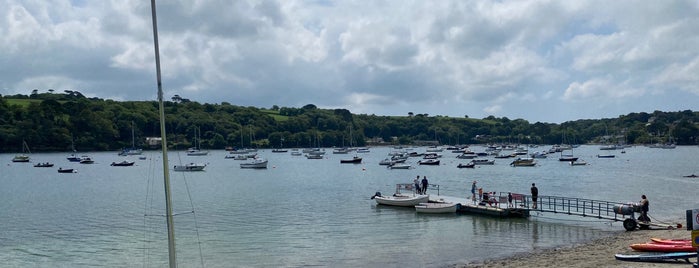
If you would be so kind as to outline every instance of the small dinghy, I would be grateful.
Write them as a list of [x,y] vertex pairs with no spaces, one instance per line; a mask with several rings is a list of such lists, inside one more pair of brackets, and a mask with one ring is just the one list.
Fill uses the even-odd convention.
[[460,208],[460,204],[456,203],[421,203],[415,206],[416,212],[421,213],[439,214],[454,213]]

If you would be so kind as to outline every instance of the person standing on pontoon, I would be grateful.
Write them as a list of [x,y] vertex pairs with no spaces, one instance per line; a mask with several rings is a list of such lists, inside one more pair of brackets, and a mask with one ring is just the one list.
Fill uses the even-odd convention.
[[417,194],[421,194],[421,190],[420,186],[419,175],[414,179],[413,184],[414,182],[415,192]]
[[531,192],[532,199],[533,205],[533,209],[537,209],[538,190],[538,189],[535,185],[535,183],[532,183]]
[[429,184],[427,179],[426,176],[423,176],[423,178],[421,182],[422,184],[422,189],[421,187],[422,193],[422,194],[426,194],[426,190],[427,190]]

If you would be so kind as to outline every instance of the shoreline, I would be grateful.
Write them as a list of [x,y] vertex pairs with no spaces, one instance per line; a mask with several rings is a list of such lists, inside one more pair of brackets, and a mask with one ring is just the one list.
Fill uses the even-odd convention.
[[[530,253],[520,253],[510,257],[467,263],[462,263],[448,266],[454,268],[472,268],[477,267],[481,268],[500,267],[643,267],[677,267],[682,263],[684,268],[690,265],[683,261],[675,262],[671,261],[665,262],[633,262],[616,260],[614,255],[618,253],[639,253],[630,248],[629,244],[650,242],[653,237],[672,239],[691,239],[691,232],[684,227],[675,229],[658,229],[626,231],[600,238],[581,244],[544,250]],[[690,261],[697,262],[697,258],[691,258]]]

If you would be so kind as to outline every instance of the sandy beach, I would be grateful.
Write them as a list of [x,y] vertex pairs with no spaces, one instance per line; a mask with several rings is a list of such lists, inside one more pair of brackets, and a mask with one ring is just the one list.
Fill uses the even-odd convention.
[[[691,267],[691,265],[683,261],[662,263],[620,261],[615,259],[614,254],[621,253],[634,253],[634,251],[628,246],[633,243],[642,243],[649,242],[652,237],[676,239],[691,239],[691,231],[687,231],[686,228],[668,230],[666,229],[640,230],[628,232],[622,232],[617,235],[601,238],[588,243],[565,248],[550,249],[539,252],[534,252],[527,254],[522,254],[508,258],[475,263],[459,264],[452,267],[456,268],[475,267]],[[691,261],[696,263],[696,258],[691,259]]]

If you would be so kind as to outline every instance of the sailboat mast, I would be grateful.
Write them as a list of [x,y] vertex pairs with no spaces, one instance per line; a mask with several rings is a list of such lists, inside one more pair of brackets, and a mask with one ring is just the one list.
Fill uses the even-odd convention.
[[174,224],[171,195],[170,190],[170,185],[168,165],[167,146],[164,109],[163,100],[163,94],[161,78],[160,62],[157,27],[156,8],[155,0],[151,0],[152,18],[154,42],[154,48],[156,65],[157,87],[158,87],[157,96],[159,104],[160,127],[161,135],[161,143],[163,156],[164,190],[165,190],[166,208],[166,217],[168,233],[169,266],[173,268],[177,266],[176,259],[175,236],[174,231]]

